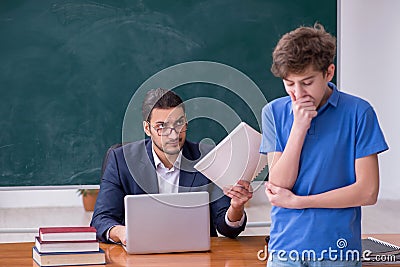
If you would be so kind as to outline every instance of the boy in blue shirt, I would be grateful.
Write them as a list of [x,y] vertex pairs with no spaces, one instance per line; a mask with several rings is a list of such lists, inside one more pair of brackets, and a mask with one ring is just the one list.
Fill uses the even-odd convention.
[[318,23],[312,27],[300,27],[284,35],[278,43],[273,53],[272,73],[276,76],[282,78],[288,96],[274,100],[263,108],[262,115],[263,136],[260,153],[268,153],[269,181],[266,185],[266,193],[273,207],[271,213],[272,222],[270,234],[268,266],[361,266],[361,206],[376,204],[379,188],[379,174],[377,154],[388,149],[374,110],[368,102],[359,98],[339,91],[331,81],[334,75],[335,67],[333,63],[336,51],[336,39]]

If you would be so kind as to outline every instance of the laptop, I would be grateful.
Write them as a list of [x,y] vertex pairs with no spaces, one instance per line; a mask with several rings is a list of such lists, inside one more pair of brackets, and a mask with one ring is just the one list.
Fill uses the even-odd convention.
[[210,250],[210,230],[209,197],[208,192],[187,192],[185,193],[157,194],[129,195],[125,196],[124,200],[125,206],[126,246],[123,246],[129,254],[168,253],[173,252],[202,251],[206,251]]

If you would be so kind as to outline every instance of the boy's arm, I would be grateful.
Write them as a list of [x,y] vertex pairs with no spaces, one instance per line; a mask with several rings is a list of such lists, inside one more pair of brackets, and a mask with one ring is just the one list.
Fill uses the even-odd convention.
[[278,186],[291,190],[297,180],[300,157],[306,134],[310,126],[311,121],[317,114],[316,108],[311,98],[307,96],[297,100],[292,92],[288,92],[292,101],[292,107],[294,118],[293,124],[290,133],[286,146],[283,152],[273,152],[268,153],[269,179],[270,182]]
[[306,132],[302,133],[293,128],[292,128],[287,144],[283,152],[272,152],[268,153],[269,178],[268,178],[270,182],[278,186],[291,190],[297,180],[300,156]]
[[266,188],[266,193],[272,205],[281,207],[294,209],[317,208],[343,208],[361,206],[372,205],[376,203],[379,190],[379,170],[377,153],[362,158],[356,159],[355,166],[356,178],[356,182],[350,185],[315,195],[303,196],[298,196],[294,194],[289,190],[285,188],[277,186],[272,183],[267,183]]

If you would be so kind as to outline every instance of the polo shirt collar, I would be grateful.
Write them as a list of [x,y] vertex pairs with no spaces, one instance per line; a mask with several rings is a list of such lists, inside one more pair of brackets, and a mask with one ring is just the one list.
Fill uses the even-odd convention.
[[339,93],[337,88],[336,85],[331,82],[328,82],[328,86],[332,89],[332,93],[330,97],[329,97],[327,102],[333,106],[336,107],[338,105],[339,97]]
[[[328,82],[328,86],[332,89],[332,93],[330,97],[328,98],[327,103],[324,104],[325,107],[328,104],[333,105],[331,106],[336,107],[338,103],[339,99],[339,93],[337,88],[336,85],[331,82]],[[294,113],[293,112],[292,106],[290,106],[290,114]]]

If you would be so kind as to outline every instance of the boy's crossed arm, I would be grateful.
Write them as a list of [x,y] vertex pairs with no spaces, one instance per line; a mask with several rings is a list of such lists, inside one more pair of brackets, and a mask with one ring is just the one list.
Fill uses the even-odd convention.
[[275,185],[272,181],[266,183],[266,193],[268,198],[272,205],[292,209],[319,208],[344,208],[360,206],[372,205],[376,203],[379,190],[379,170],[377,154],[374,154],[357,159],[355,163],[356,180],[353,184],[318,194],[305,196],[299,196],[292,193],[292,191],[286,188]]

